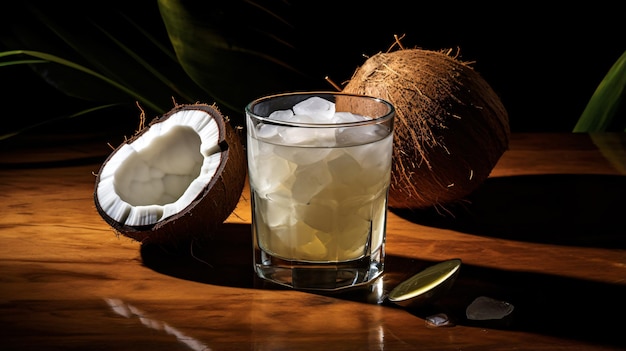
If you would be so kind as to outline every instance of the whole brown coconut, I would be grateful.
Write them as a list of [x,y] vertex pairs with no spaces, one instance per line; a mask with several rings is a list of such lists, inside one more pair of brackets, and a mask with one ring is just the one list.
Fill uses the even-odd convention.
[[476,189],[486,179],[501,156],[508,147],[510,132],[507,112],[497,95],[486,81],[469,65],[450,55],[452,50],[434,51],[418,49],[400,49],[392,52],[379,53],[367,59],[343,89],[344,92],[376,96],[392,103],[396,109],[392,174],[389,196],[389,206],[395,208],[418,209],[458,202]]
[[175,246],[195,240],[200,241],[209,238],[214,230],[228,218],[235,208],[243,191],[246,173],[245,153],[240,133],[230,125],[215,106],[197,103],[177,106],[161,117],[155,119],[112,152],[102,165],[96,177],[94,199],[97,211],[106,222],[118,233],[142,243],[165,244]]

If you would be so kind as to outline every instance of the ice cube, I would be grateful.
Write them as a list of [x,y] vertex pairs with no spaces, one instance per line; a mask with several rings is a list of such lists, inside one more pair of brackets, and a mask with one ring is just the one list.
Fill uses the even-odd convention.
[[286,109],[288,110],[277,110],[271,113],[267,118],[279,121],[289,121],[293,118],[294,114],[292,110]]
[[320,203],[315,203],[311,202],[306,204],[298,204],[295,206],[296,210],[296,219],[301,220],[309,226],[317,230],[324,232],[332,232],[334,223],[332,219],[336,210],[336,207],[330,204]]
[[328,253],[324,235],[318,236],[317,232],[302,222],[299,221],[288,226],[273,227],[271,233],[262,237],[260,243],[263,248],[275,254],[280,257],[290,260],[328,260]]
[[[335,144],[335,128],[318,128],[307,126],[300,126],[298,127],[282,127],[278,129],[278,141],[294,145],[308,145],[323,146],[321,145],[332,146]],[[294,114],[289,120],[290,122],[312,124],[329,123],[330,121],[323,116],[308,114]]]
[[256,132],[255,136],[258,138],[269,139],[278,135],[279,131],[279,129],[284,128],[276,125],[261,123],[256,128]]
[[360,187],[358,188],[343,188],[344,192],[340,192],[343,196],[340,198],[338,211],[340,211],[340,215],[353,214],[357,214],[367,219],[371,218],[371,204],[376,198],[376,194],[370,192],[370,189]]
[[346,148],[346,151],[365,169],[377,169],[388,168],[391,161],[390,152],[390,148],[392,147],[393,139],[393,135],[391,134],[379,142],[357,147]]
[[339,260],[349,260],[356,259],[364,255],[366,246],[367,238],[370,234],[370,221],[356,215],[347,215],[342,217],[340,228],[341,235],[336,236]]
[[286,259],[293,259],[293,252],[294,250],[292,240],[293,231],[291,226],[281,226],[272,228],[270,232],[269,230],[263,235],[259,235],[259,245],[264,249]]
[[311,124],[320,123],[320,122],[316,117],[315,115],[298,114],[294,114],[292,118],[289,120],[292,122],[303,123],[307,123]]
[[293,111],[295,115],[306,115],[314,117],[321,123],[329,123],[335,113],[335,104],[332,102],[320,97],[315,96],[300,102],[293,106]]
[[361,166],[350,154],[346,153],[342,153],[337,157],[328,161],[329,170],[334,180],[342,184],[353,184],[358,181],[358,178],[362,176],[363,170]]
[[279,142],[292,145],[297,144],[305,144],[314,140],[314,136],[310,130],[307,128],[292,127],[294,128],[281,128],[278,132],[278,138]]
[[295,180],[291,188],[293,198],[296,202],[305,203],[309,203],[312,197],[314,196],[330,184],[332,180],[332,178],[324,161],[304,166],[298,166],[294,172]]
[[269,195],[271,200],[264,201],[260,201],[262,205],[259,207],[259,211],[262,215],[266,224],[271,228],[274,229],[279,227],[291,225],[294,220],[293,212],[294,208],[287,189],[283,189],[283,193],[277,191]]
[[332,123],[349,123],[363,121],[368,119],[370,119],[361,115],[355,114],[354,114],[350,112],[337,112],[333,115],[332,119]]
[[318,162],[327,157],[332,151],[332,149],[316,148],[305,148],[287,147],[277,146],[275,149],[275,154],[280,157],[293,163],[299,165],[307,165]]
[[377,141],[385,137],[388,133],[385,128],[379,125],[365,125],[361,126],[357,126],[348,128],[338,128],[336,134],[336,139],[340,145],[356,145],[370,143]]
[[[368,143],[376,141],[384,137],[387,133],[385,129],[378,125],[364,125],[362,126],[356,126],[348,128],[338,128],[336,131],[336,138],[339,145],[355,145]],[[333,123],[350,123],[370,120],[371,118],[348,112],[337,112],[333,117]]]
[[[292,145],[325,146],[334,146],[336,143],[335,133],[335,128],[325,128],[303,127],[281,127],[277,129],[278,134],[275,140],[279,143],[283,143]],[[296,115],[292,121],[308,123],[313,119],[306,116],[300,116]]]
[[[257,138],[270,139],[278,135],[279,131],[285,129],[285,127],[277,125],[266,123],[259,123],[256,127],[254,136]],[[267,118],[278,121],[290,121],[294,115],[292,110],[278,110],[271,113]]]
[[432,315],[425,318],[425,321],[426,327],[430,328],[449,327],[454,326],[454,324],[450,319],[447,314],[443,313],[437,313],[439,314]]
[[336,128],[316,128],[314,131],[314,137],[316,141],[318,146],[322,146],[331,147],[337,145],[336,138]]
[[[275,156],[275,149],[283,148],[267,143],[251,142],[247,145],[252,155],[255,155],[256,161],[248,163],[251,184],[257,192],[264,194],[271,192],[282,185],[288,185],[288,180],[292,175],[293,171],[293,167],[286,159]],[[267,176],[256,176],[259,175],[267,175],[271,173],[271,177]]]
[[326,245],[315,235],[299,236],[299,244],[296,253],[298,259],[311,260],[317,261],[318,260],[328,260],[328,250]]
[[[279,158],[268,158],[259,162],[255,162],[255,171],[251,172],[253,174],[262,176],[255,176],[251,178],[255,190],[262,194],[270,193],[275,191],[283,185],[287,185],[287,179],[292,175],[292,169],[289,163],[283,159]],[[262,175],[268,175],[271,174],[271,177]]]
[[466,309],[466,317],[471,320],[486,320],[501,319],[513,312],[514,306],[506,301],[502,301],[484,296],[480,296],[473,301]]
[[[336,142],[335,136],[336,132],[336,128],[313,128],[304,126],[300,127],[290,127],[262,125],[257,128],[257,137],[270,138],[279,143],[294,145],[334,146]],[[291,110],[279,110],[272,112],[268,118],[280,121],[285,121],[297,123],[322,124],[332,124],[335,117],[335,103],[319,97],[311,97],[294,105]],[[348,113],[349,118],[345,116],[346,120],[353,121],[355,117]],[[340,113],[340,115],[347,113]]]

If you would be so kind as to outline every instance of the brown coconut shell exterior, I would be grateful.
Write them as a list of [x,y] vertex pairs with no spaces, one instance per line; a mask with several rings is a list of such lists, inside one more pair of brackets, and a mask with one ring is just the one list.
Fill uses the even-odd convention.
[[483,77],[469,65],[450,55],[451,50],[436,51],[417,49],[400,49],[395,51],[377,54],[369,58],[356,71],[342,92],[375,96],[391,102],[396,107],[396,117],[394,125],[394,158],[389,196],[389,206],[393,208],[416,209],[442,205],[460,201],[482,184],[508,146],[510,134],[508,114],[499,97]]
[[[162,116],[156,118],[147,126],[116,148],[103,163],[101,170],[109,160],[123,145],[132,143],[139,138],[153,125],[164,121],[178,112],[184,110],[199,110],[205,112],[216,120],[219,131],[219,138],[218,143],[221,148],[221,161],[214,176],[199,195],[183,210],[152,225],[142,226],[128,226],[113,220],[101,207],[98,200],[97,190],[93,192],[96,209],[101,216],[117,233],[135,240],[144,244],[156,244],[174,246],[186,245],[193,241],[202,242],[209,240],[217,229],[230,215],[234,210],[242,194],[246,178],[246,158],[240,130],[232,127],[229,120],[224,117],[215,105],[196,103],[178,105]],[[96,190],[100,176],[96,175]]]

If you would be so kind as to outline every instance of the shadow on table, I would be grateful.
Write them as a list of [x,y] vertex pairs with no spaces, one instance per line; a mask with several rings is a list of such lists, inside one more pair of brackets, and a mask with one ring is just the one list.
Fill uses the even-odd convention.
[[141,256],[144,265],[158,272],[183,279],[217,285],[248,288],[253,286],[254,278],[252,267],[252,247],[251,224],[242,224],[226,223],[206,241],[182,244],[175,248],[153,244],[141,246]]
[[626,227],[625,220],[626,176],[596,175],[533,175],[529,176],[495,177],[489,178],[463,202],[444,206],[447,211],[432,208],[415,210],[391,209],[392,212],[405,219],[423,225],[449,229],[466,233],[521,241],[589,247],[626,248]]
[[[625,307],[626,285],[611,284],[538,273],[516,272],[466,265],[462,265],[459,275],[451,289],[436,300],[426,305],[408,308],[409,312],[423,319],[441,313],[446,313],[455,324],[490,329],[515,330],[589,342],[599,344],[618,346],[626,346],[626,339],[623,334],[623,323],[621,319],[626,311]],[[514,308],[511,314],[501,319],[485,320],[469,320],[466,315],[466,309],[475,299],[482,296],[512,304]],[[403,265],[392,257],[388,262],[389,269],[394,272],[396,264]]]
[[[441,297],[422,306],[407,308],[407,313],[423,318],[439,313],[446,313],[456,324],[491,329],[517,330],[610,345],[625,345],[621,319],[626,311],[624,301],[626,286],[534,273],[507,271],[463,264],[453,287]],[[159,246],[145,245],[141,247],[141,257],[145,266],[157,272],[182,279],[215,285],[255,289],[280,290],[286,289],[258,280],[252,270],[250,224],[226,224],[210,243],[191,245],[187,250],[172,250]],[[367,290],[331,295],[332,298],[368,303],[380,303],[389,308],[402,308],[383,300],[387,293],[400,282],[435,263],[427,261],[388,255],[381,289],[374,291]],[[500,320],[476,321],[466,319],[465,308],[478,296],[486,296],[513,304],[514,310],[510,315]]]

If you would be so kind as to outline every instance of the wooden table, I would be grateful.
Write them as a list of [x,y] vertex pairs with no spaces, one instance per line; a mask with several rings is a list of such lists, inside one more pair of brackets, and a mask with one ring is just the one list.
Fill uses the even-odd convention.
[[[116,236],[96,212],[93,202],[94,174],[111,149],[102,143],[85,141],[41,148],[41,144],[6,151],[0,155],[0,350],[514,350],[624,350],[626,346],[625,310],[626,290],[626,134],[513,134],[510,146],[486,182],[462,204],[444,210],[389,211],[386,274],[373,291],[330,296],[270,287],[258,281],[252,273],[249,192],[245,189],[238,207],[211,243],[177,251],[159,247],[144,247],[128,238]],[[458,278],[448,292],[427,305],[406,309],[385,302],[385,294],[402,280],[435,263],[457,257],[463,262]],[[466,318],[465,308],[480,295],[513,304],[513,313],[501,319],[478,321]],[[424,320],[438,313],[447,313],[455,326],[432,328]]]

